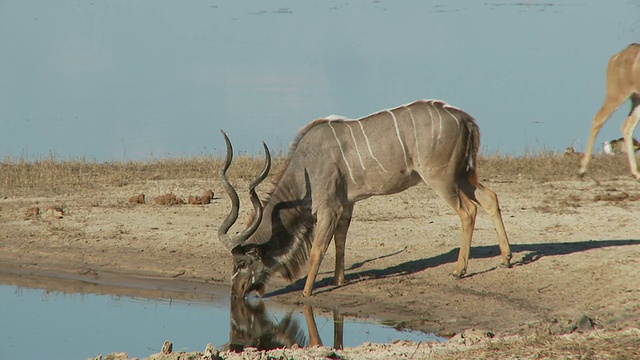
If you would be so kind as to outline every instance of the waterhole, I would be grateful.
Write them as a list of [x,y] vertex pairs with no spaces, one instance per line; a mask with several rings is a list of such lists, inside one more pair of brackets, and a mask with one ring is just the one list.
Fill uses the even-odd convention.
[[297,345],[308,346],[318,342],[326,346],[351,347],[367,342],[390,342],[400,339],[419,341],[445,341],[432,334],[399,330],[368,320],[344,316],[338,312],[304,306],[288,307],[269,300],[251,299],[247,301],[230,303],[228,297],[216,294],[189,300],[181,300],[107,294],[102,287],[100,293],[70,292],[67,287],[63,290],[31,288],[9,284],[0,286],[0,298],[2,302],[0,309],[0,359],[62,358],[81,359],[114,352],[127,352],[129,357],[145,357],[160,351],[164,340],[172,341],[174,351],[203,351],[208,342],[222,350],[231,349],[239,351],[248,346],[270,348]]

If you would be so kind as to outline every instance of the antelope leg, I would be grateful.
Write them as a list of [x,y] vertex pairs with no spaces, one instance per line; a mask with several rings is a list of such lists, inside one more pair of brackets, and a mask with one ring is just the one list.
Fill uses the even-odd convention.
[[302,295],[305,297],[311,296],[313,288],[319,269],[322,260],[334,233],[339,217],[335,212],[327,211],[323,213],[318,212],[318,218],[313,242],[310,255],[310,260],[309,271]]
[[589,138],[586,146],[584,155],[581,161],[581,166],[579,172],[579,176],[582,176],[586,173],[588,164],[590,160],[594,141],[600,130],[604,124],[609,118],[614,111],[620,106],[621,102],[617,102],[612,99],[607,98],[601,108],[598,112],[594,117],[592,121]]
[[345,209],[341,218],[338,222],[336,227],[334,236],[336,256],[335,261],[335,265],[334,284],[339,285],[343,284],[345,280],[344,269],[345,257],[345,248],[346,238],[352,215],[353,205]]
[[635,150],[633,142],[633,132],[638,123],[640,119],[640,96],[632,98],[632,110],[629,115],[625,120],[622,125],[622,132],[627,151],[628,160],[631,172],[636,179],[636,180],[640,181],[640,171],[638,170],[635,153]]
[[477,211],[477,207],[469,198],[466,194],[459,192],[459,200],[457,209],[454,207],[460,218],[462,225],[462,237],[457,264],[452,276],[460,278],[466,273],[470,251],[471,242],[474,228]]
[[509,243],[500,209],[497,195],[489,189],[478,183],[474,192],[475,198],[480,205],[489,215],[492,221],[494,227],[497,233],[499,246],[500,248],[502,261],[501,265],[508,268],[511,266],[510,261],[512,256]]

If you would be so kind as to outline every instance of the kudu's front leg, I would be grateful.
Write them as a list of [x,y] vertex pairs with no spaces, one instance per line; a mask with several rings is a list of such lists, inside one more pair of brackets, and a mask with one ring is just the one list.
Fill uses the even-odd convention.
[[311,250],[310,259],[309,271],[303,292],[303,297],[307,297],[312,294],[313,288],[319,269],[322,260],[335,231],[338,221],[339,215],[332,213],[317,214],[318,219],[316,225],[315,234]]
[[586,146],[584,155],[581,161],[581,165],[578,173],[579,177],[583,177],[587,171],[587,167],[591,158],[594,142],[604,123],[609,119],[612,114],[622,103],[626,99],[617,99],[612,96],[610,97],[608,93],[605,101],[601,108],[593,118],[588,141]]
[[353,206],[345,209],[341,218],[336,227],[334,236],[336,256],[335,262],[334,285],[342,285],[345,280],[344,270],[346,237],[351,222]]

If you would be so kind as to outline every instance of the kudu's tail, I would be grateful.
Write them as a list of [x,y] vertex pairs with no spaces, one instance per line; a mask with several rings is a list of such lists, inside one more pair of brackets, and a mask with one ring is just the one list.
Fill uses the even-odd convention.
[[467,148],[467,175],[470,183],[475,186],[479,183],[476,169],[477,159],[477,154],[479,150],[480,142],[480,133],[479,128],[474,119],[470,117],[466,122],[469,133]]

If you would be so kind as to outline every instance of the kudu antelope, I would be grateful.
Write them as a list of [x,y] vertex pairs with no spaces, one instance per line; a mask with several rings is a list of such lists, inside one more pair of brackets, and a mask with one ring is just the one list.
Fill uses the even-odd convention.
[[640,172],[637,167],[633,139],[633,132],[640,118],[640,44],[632,44],[610,58],[606,73],[606,90],[604,103],[593,119],[589,137],[578,175],[583,176],[586,172],[595,139],[604,123],[608,120],[614,111],[624,103],[627,99],[631,99],[631,109],[628,116],[624,121],[621,128],[631,173],[640,182]]
[[344,284],[344,262],[345,242],[355,203],[371,196],[398,193],[421,182],[429,184],[458,214],[462,223],[462,242],[453,276],[462,277],[467,267],[478,204],[487,211],[497,232],[503,266],[510,267],[511,252],[496,194],[479,183],[476,171],[476,157],[479,146],[479,129],[474,119],[462,110],[437,100],[421,100],[403,106],[381,111],[357,120],[333,117],[315,120],[300,131],[289,151],[288,162],[267,201],[261,202],[254,189],[268,174],[270,167],[270,156],[267,146],[263,143],[266,158],[263,172],[250,183],[250,194],[255,213],[248,227],[238,235],[231,236],[226,233],[237,219],[239,208],[238,194],[226,178],[226,172],[231,163],[233,151],[228,136],[223,132],[227,148],[226,160],[221,170],[221,181],[232,202],[231,212],[219,228],[218,236],[234,255],[234,262],[231,291],[233,297],[243,297],[249,292],[255,290],[262,296],[268,277],[277,272],[292,282],[310,256],[309,270],[302,296],[311,295],[320,264],[332,238],[335,242],[335,284]]

